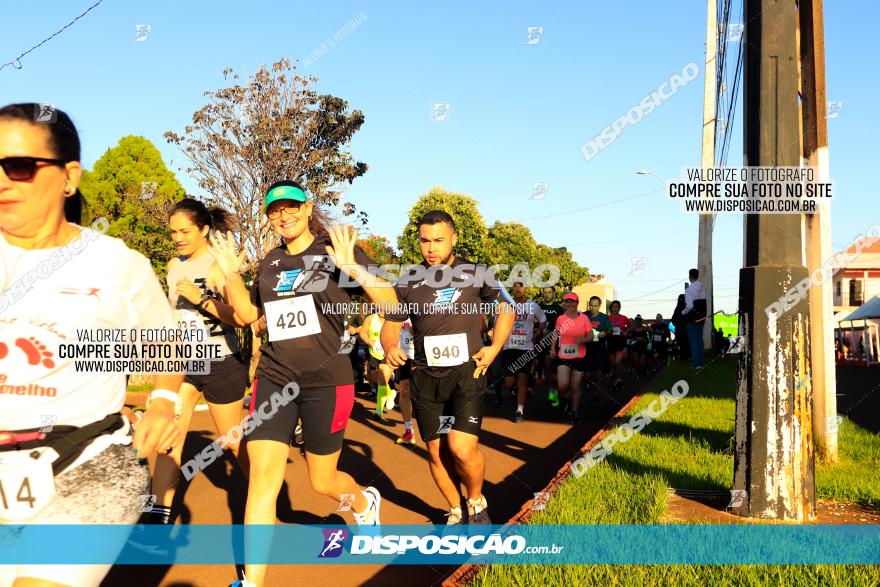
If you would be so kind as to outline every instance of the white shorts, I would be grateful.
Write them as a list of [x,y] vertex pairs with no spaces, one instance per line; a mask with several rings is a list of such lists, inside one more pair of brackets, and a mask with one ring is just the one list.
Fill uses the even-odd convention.
[[[113,444],[75,468],[69,468],[55,477],[56,496],[46,509],[28,523],[35,524],[136,524],[140,516],[145,494],[149,494],[150,482],[148,464],[138,464],[131,445]],[[34,578],[77,587],[98,587],[113,564],[86,565],[6,564],[0,566],[0,586],[10,586],[16,578]],[[8,525],[0,535],[0,550],[16,549],[29,527],[25,525],[12,530]],[[107,556],[114,558],[123,550],[125,537],[121,537],[118,544],[107,542],[109,549],[116,549]],[[56,548],[64,548],[59,543]]]

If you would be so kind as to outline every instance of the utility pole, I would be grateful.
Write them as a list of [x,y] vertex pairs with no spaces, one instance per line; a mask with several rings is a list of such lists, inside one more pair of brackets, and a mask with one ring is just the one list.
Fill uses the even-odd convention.
[[[823,4],[822,0],[801,0],[799,7],[803,142],[802,154],[805,164],[816,169],[816,181],[829,182],[829,161],[827,127]],[[818,455],[826,462],[838,461],[837,440],[836,375],[834,358],[832,281],[818,285],[813,285],[809,291],[813,396],[813,423]],[[824,199],[820,199],[817,213],[805,216],[805,244],[807,267],[811,273],[828,261],[832,253],[830,206]]]
[[[767,312],[767,307],[809,274],[802,264],[802,216],[793,214],[745,214],[744,267],[740,272],[740,333],[747,337],[746,351],[740,355],[738,370],[734,489],[746,492],[737,513],[753,517],[801,522],[815,517],[815,499],[808,301],[803,299],[785,312]],[[794,3],[777,0],[745,0],[744,113],[744,145],[746,166],[800,166],[801,152],[798,97],[797,9]]]
[[[717,17],[717,0],[707,0],[706,54],[704,94],[703,125],[701,153],[701,167],[705,169],[714,167],[715,159],[716,109],[716,65],[718,40]],[[700,280],[706,289],[707,317],[705,321],[703,334],[704,348],[711,348],[714,340],[714,317],[712,259],[712,245],[714,218],[714,212],[700,213],[698,232],[698,259],[697,266]]]

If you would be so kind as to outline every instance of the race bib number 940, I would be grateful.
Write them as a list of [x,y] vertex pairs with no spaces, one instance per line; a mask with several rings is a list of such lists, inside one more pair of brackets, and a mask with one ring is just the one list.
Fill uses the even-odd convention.
[[456,366],[469,361],[467,338],[466,334],[460,333],[461,334],[428,336],[424,337],[424,344],[426,355],[428,365],[434,367]]
[[270,341],[277,341],[291,339],[320,333],[321,329],[313,297],[310,293],[309,295],[300,296],[271,302],[265,304],[265,311]]
[[31,456],[35,451],[14,451],[0,454],[0,522],[22,522],[34,517],[47,507],[55,495],[55,487],[52,461],[59,455],[53,449],[46,449],[37,460]]

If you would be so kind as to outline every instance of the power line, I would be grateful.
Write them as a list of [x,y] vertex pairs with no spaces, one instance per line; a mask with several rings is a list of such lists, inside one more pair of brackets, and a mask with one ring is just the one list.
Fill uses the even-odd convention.
[[61,33],[87,14],[103,2],[103,0],[99,0],[82,13],[60,29],[36,45],[20,54],[14,59],[0,66],[0,70],[1,70],[10,65],[17,69],[23,69],[19,59],[24,57]]
[[524,219],[521,222],[557,217],[590,210],[602,207],[616,204],[650,195],[665,190],[659,188],[654,190],[619,199],[601,203],[596,205],[584,208],[576,209],[548,215]]

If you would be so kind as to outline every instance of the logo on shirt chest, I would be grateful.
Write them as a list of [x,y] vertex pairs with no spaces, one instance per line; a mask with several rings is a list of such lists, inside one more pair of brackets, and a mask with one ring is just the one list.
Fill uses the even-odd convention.
[[443,288],[434,292],[434,306],[449,306],[456,302],[461,295],[461,291],[457,288]]
[[295,269],[282,271],[277,275],[278,281],[274,289],[277,292],[294,292],[296,288],[302,280],[303,274],[302,269]]

